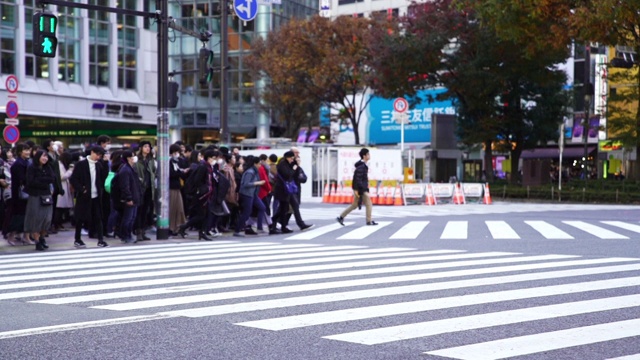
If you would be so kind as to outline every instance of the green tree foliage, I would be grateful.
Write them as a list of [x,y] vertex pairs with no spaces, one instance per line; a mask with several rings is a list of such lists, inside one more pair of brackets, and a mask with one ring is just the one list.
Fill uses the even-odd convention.
[[248,66],[257,74],[255,78],[266,77],[268,81],[262,101],[281,116],[287,128],[297,130],[310,108],[316,108],[320,103],[332,104],[350,122],[354,129],[356,143],[360,142],[358,131],[360,119],[369,101],[357,102],[356,95],[368,91],[373,83],[374,78],[369,64],[371,57],[369,46],[369,29],[373,22],[364,18],[341,17],[333,21],[318,16],[305,20],[293,20],[277,30],[270,33],[265,41],[257,41],[254,45],[254,50],[248,60]]
[[[567,98],[561,91],[567,77],[553,66],[565,60],[568,55],[567,47],[528,48],[513,40],[501,38],[493,26],[480,20],[473,8],[462,8],[451,0],[436,0],[427,3],[413,4],[407,17],[402,19],[401,31],[378,33],[378,44],[396,44],[395,52],[380,52],[377,61],[382,64],[392,61],[395,53],[427,59],[418,65],[411,60],[406,61],[393,72],[386,72],[376,69],[382,88],[394,90],[396,94],[415,94],[416,88],[442,86],[448,90],[441,97],[452,99],[458,110],[458,134],[462,142],[468,146],[478,143],[485,144],[485,171],[489,177],[493,172],[491,146],[502,145],[511,153],[512,164],[517,164],[522,150],[557,138],[559,125],[562,121]],[[401,83],[396,78],[413,80]]]

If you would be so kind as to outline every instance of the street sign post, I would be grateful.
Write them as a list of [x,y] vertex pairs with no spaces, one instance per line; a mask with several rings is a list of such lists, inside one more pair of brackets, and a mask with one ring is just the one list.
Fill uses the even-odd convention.
[[5,82],[6,90],[11,94],[15,94],[18,90],[19,85],[18,84],[18,80],[16,76],[14,75],[9,75],[6,80]]
[[3,135],[4,139],[7,143],[12,144],[16,143],[20,138],[20,133],[17,127],[12,125],[9,125],[5,127],[3,131]]
[[7,102],[6,107],[6,114],[8,118],[13,119],[18,117],[18,104],[13,100],[11,100]]
[[408,123],[408,117],[406,113],[409,108],[409,104],[407,100],[403,98],[396,98],[393,103],[393,107],[395,112],[399,114],[398,118],[401,126],[401,152],[404,153],[404,126],[407,121]]
[[251,21],[256,17],[258,8],[256,0],[234,0],[234,9],[239,19],[245,21]]

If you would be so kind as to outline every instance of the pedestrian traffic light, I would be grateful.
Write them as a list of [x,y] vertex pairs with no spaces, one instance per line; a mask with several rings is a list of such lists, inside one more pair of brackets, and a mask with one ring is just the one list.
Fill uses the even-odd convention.
[[205,85],[212,81],[213,75],[213,70],[212,68],[214,59],[214,55],[213,51],[205,48],[201,48],[199,54],[198,68],[199,76],[199,81],[201,85]]
[[168,83],[167,92],[167,107],[170,108],[176,108],[178,103],[179,98],[178,93],[179,89],[179,85],[177,82],[173,81],[169,81]]
[[33,14],[33,54],[40,57],[55,57],[57,52],[57,47],[58,41],[56,35],[57,21],[57,17],[52,14],[38,11]]

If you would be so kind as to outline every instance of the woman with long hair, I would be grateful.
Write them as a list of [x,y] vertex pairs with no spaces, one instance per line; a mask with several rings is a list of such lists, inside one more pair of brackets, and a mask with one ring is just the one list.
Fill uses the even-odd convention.
[[53,214],[53,199],[55,175],[51,167],[46,165],[49,160],[46,150],[41,149],[35,152],[32,162],[27,168],[26,179],[26,191],[29,195],[25,213],[24,232],[31,235],[32,239],[37,243],[35,249],[41,251],[48,248],[44,236],[40,237],[50,228]]
[[28,196],[25,191],[26,183],[26,175],[31,153],[31,148],[25,143],[18,143],[15,148],[16,159],[10,170],[11,178],[11,198],[9,201],[9,207],[6,231],[7,235],[7,240],[11,245],[15,245],[15,241],[21,242],[26,245],[31,243],[28,235],[23,236],[15,236],[18,234],[22,234],[24,230],[24,223]]
[[141,192],[143,199],[136,215],[136,229],[137,241],[150,240],[145,234],[146,229],[150,224],[149,219],[154,210],[156,171],[155,159],[153,157],[151,149],[151,143],[148,141],[140,141],[137,156],[137,160],[134,167],[142,184]]

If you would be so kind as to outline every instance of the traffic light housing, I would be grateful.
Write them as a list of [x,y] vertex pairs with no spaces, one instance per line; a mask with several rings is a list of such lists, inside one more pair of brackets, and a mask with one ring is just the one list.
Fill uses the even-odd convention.
[[179,97],[179,85],[177,82],[173,81],[169,81],[168,83],[167,92],[167,107],[170,108],[176,108],[178,103]]
[[201,85],[205,85],[212,81],[213,75],[213,70],[212,68],[214,60],[214,55],[213,51],[205,48],[201,48],[199,54],[198,65],[199,81]]
[[56,31],[58,22],[56,16],[52,14],[39,11],[33,14],[33,54],[40,57],[55,57],[57,53],[57,47],[58,41],[56,35]]

